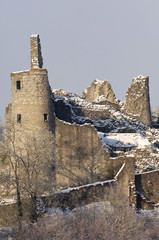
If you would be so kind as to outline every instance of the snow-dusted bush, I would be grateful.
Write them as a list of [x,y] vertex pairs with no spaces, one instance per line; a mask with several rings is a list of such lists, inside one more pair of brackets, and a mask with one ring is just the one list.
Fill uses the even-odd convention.
[[[125,201],[123,201],[123,197],[120,193],[121,198],[114,203],[113,207],[108,201],[97,203],[92,204],[69,211],[64,212],[60,211],[55,211],[54,213],[45,215],[40,219],[38,219],[38,222],[33,225],[26,224],[21,231],[15,234],[15,239],[18,240],[25,239],[36,240],[34,239],[43,240],[55,240],[99,240],[133,240],[158,239],[159,231],[159,221],[155,218],[149,218],[144,215],[138,215],[134,209],[125,204]],[[111,192],[112,197],[116,194]]]

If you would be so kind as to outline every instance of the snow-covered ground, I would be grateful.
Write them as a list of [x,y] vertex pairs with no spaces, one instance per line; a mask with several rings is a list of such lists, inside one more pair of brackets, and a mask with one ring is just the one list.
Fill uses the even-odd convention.
[[7,205],[11,204],[16,203],[16,200],[14,199],[8,199],[0,198],[0,205]]
[[137,148],[151,148],[151,142],[145,137],[138,133],[111,133],[107,134],[99,132],[98,131],[98,135],[103,143],[104,144],[108,144],[106,145],[117,147],[133,147],[133,146]]

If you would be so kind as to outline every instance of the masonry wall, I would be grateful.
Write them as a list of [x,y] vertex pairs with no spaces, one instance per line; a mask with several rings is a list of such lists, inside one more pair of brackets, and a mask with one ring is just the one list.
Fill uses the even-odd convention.
[[125,104],[124,108],[124,112],[130,116],[146,124],[151,125],[151,111],[150,106],[149,87],[149,77],[138,76],[137,78],[134,78],[133,77],[131,86],[129,87],[127,91]]
[[[43,201],[47,207],[59,207],[63,209],[67,209],[67,208],[71,209],[88,204],[95,202],[105,201],[109,201],[113,204],[123,200],[121,196],[125,196],[127,200],[127,204],[129,201],[129,187],[130,183],[134,181],[134,159],[132,158],[128,158],[121,166],[121,167],[117,173],[116,177],[107,181],[99,182],[92,184],[85,185],[73,188],[69,188],[52,196],[42,198]],[[129,172],[130,174],[127,173]]]
[[118,158],[110,158],[108,151],[104,149],[95,129],[92,125],[88,124],[82,125],[75,124],[71,124],[61,121],[56,118],[56,129],[55,133],[56,141],[56,182],[57,186],[61,189],[69,187],[77,186],[94,182],[99,181],[103,181],[114,178],[117,173],[121,167],[126,158],[125,158],[124,154]]
[[[108,181],[100,182],[95,184],[85,185],[78,188],[70,189],[55,194],[51,196],[41,197],[37,203],[40,209],[51,207],[66,209],[68,208],[71,209],[91,203],[96,202],[105,201],[109,201],[113,204],[115,204],[119,201],[123,202],[123,196],[125,196],[127,200],[127,203],[129,203],[129,186],[130,182],[134,181],[134,158],[128,158],[121,166],[115,178],[116,179],[109,179]],[[18,214],[17,205],[15,202],[14,204],[0,205],[0,227],[13,226],[18,226]],[[23,200],[22,205],[24,214],[22,218],[23,222],[29,218],[30,203],[29,200]]]
[[31,55],[30,53],[31,59],[31,68],[42,68],[43,64],[43,61],[41,49],[40,39],[38,34],[33,34],[35,35],[31,35],[30,40],[30,44],[31,48],[30,51]]
[[106,97],[108,101],[112,102],[116,102],[117,100],[111,86],[109,82],[105,80],[103,81],[101,81],[97,79],[95,80],[94,80],[90,87],[87,88],[87,90],[84,90],[83,95],[83,96],[88,102],[92,102],[97,98],[102,95]]
[[135,177],[136,181],[136,190],[143,195],[146,199],[147,200],[152,202],[153,203],[158,203],[159,201],[159,170],[153,170],[155,171],[146,172],[141,174],[137,174]]

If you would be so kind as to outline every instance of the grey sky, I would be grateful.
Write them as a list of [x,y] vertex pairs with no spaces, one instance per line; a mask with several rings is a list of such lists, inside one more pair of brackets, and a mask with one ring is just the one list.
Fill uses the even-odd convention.
[[95,78],[108,80],[111,84],[116,95],[120,100],[124,100],[127,88],[130,86],[132,77],[140,75],[149,75],[150,79],[150,92],[151,106],[158,105],[159,101],[158,93],[159,88],[159,0],[0,0],[0,32],[1,36],[0,45],[0,64],[1,68],[0,91],[0,116],[4,115],[4,108],[11,102],[10,73],[30,68],[30,34],[38,33],[40,36],[44,61],[44,67],[48,69],[49,75],[49,80],[52,88],[61,88],[81,94],[83,89],[88,87]]

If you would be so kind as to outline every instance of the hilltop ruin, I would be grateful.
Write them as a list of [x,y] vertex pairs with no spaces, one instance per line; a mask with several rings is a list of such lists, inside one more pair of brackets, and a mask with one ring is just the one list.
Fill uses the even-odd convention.
[[[52,132],[54,136],[56,145],[55,151],[56,155],[56,160],[54,164],[54,176],[56,180],[57,190],[62,191],[71,187],[71,189],[78,192],[78,187],[85,189],[88,184],[94,186],[99,185],[106,181],[114,181],[122,186],[123,192],[136,204],[139,198],[143,208],[154,204],[159,201],[159,185],[157,185],[159,173],[159,151],[158,147],[159,137],[158,130],[150,127],[152,127],[149,92],[149,78],[141,76],[132,79],[132,83],[126,94],[126,101],[122,102],[116,98],[112,88],[109,82],[105,80],[101,81],[96,79],[87,90],[84,90],[82,96],[59,89],[51,90],[48,80],[47,70],[42,68],[43,64],[39,35],[31,35],[31,69],[19,72],[11,73],[12,101],[6,109],[5,122],[6,130],[11,127],[12,122],[19,128],[27,130],[28,132],[38,132],[38,137],[41,137],[41,130],[48,130]],[[155,179],[153,176],[149,170],[155,170]],[[152,188],[150,189],[148,182],[151,182]]]

